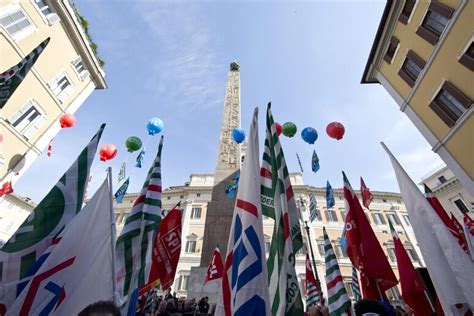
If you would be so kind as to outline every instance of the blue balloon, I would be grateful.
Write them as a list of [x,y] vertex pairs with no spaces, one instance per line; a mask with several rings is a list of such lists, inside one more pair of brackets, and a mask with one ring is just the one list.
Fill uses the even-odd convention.
[[310,144],[314,144],[318,137],[318,133],[317,132],[314,128],[310,127],[306,127],[308,128],[303,129],[301,133],[301,136],[304,141]]
[[164,125],[161,119],[154,117],[156,118],[151,118],[147,123],[146,127],[149,134],[150,135],[154,135],[159,133],[163,130],[164,126]]
[[239,128],[234,128],[232,132],[232,137],[236,143],[237,142],[239,144],[243,142],[245,139],[245,131],[243,129]]

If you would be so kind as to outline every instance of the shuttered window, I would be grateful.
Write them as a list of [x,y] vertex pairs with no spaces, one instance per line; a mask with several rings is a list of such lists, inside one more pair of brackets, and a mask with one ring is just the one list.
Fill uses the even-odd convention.
[[12,37],[18,36],[22,32],[27,30],[33,28],[33,25],[24,11],[20,8],[16,8],[16,9],[4,15],[0,15],[0,23]]
[[464,54],[460,57],[459,62],[468,68],[472,71],[474,71],[474,42],[471,42]]
[[37,106],[32,102],[34,101],[29,101],[16,112],[10,116],[8,120],[15,130],[17,131],[28,139],[31,139],[38,129],[39,129],[43,126],[47,119],[46,116],[39,111]]
[[399,17],[399,21],[403,23],[403,24],[407,24],[412,12],[416,2],[415,0],[406,0],[402,11]]
[[387,63],[391,63],[392,61],[399,44],[399,40],[396,37],[392,36],[390,41],[389,46],[386,53],[384,57],[384,59]]
[[440,118],[445,123],[450,127],[454,126],[456,122],[463,113],[472,106],[472,101],[467,97],[453,85],[450,82],[446,81],[434,99],[429,106]]
[[432,1],[429,7],[425,17],[422,23],[415,33],[433,45],[436,44],[447,25],[453,13],[453,9],[447,6],[436,1]]
[[59,75],[49,83],[52,93],[58,98],[61,103],[64,103],[67,98],[73,93],[74,89],[69,78],[65,75],[67,74],[63,73]]
[[416,54],[411,50],[410,50],[407,55],[405,60],[399,72],[400,77],[411,87],[413,87],[420,73],[425,65],[425,61]]

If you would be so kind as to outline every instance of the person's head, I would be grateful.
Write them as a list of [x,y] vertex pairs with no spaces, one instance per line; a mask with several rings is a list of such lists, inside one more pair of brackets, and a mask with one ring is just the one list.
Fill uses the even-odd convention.
[[366,313],[373,313],[377,314],[381,316],[388,316],[388,312],[387,311],[378,301],[373,301],[364,299],[359,301],[354,305],[355,314],[356,316],[360,316]]
[[120,311],[112,301],[99,301],[89,305],[81,311],[78,315],[79,316],[120,316]]

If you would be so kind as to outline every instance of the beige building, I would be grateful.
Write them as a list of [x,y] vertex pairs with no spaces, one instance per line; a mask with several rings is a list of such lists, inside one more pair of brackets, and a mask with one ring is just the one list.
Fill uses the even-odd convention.
[[[190,181],[181,186],[171,187],[163,191],[162,198],[163,209],[170,210],[181,200],[183,211],[183,225],[181,255],[177,270],[176,277],[172,287],[180,296],[186,296],[191,268],[200,266],[206,214],[214,183],[214,174],[191,174]],[[334,189],[336,204],[333,209],[326,209],[325,188],[316,188],[303,183],[302,173],[292,173],[291,178],[293,188],[302,212],[302,228],[305,221],[309,221],[311,241],[317,263],[317,273],[324,284],[324,274],[325,276],[323,238],[322,227],[326,227],[328,234],[332,241],[349,294],[353,296],[349,286],[352,269],[350,260],[342,254],[340,242],[344,222],[345,208],[342,189]],[[396,193],[373,191],[374,199],[369,210],[365,210],[368,218],[379,240],[396,275],[398,276],[393,242],[388,223],[391,219],[416,267],[420,267],[423,263],[405,207],[400,194]],[[124,198],[123,203],[115,206],[117,225],[117,235],[119,235],[125,221],[126,216],[131,209],[138,194],[127,194]],[[300,279],[300,284],[304,294],[305,266],[305,249],[297,254],[296,269]],[[316,195],[319,214],[319,218],[310,224],[308,209],[310,192]],[[265,218],[263,222],[265,238],[265,246],[268,254],[273,228],[273,219]],[[396,303],[401,304],[399,289],[393,289],[386,294]],[[308,245],[305,231],[303,231],[305,244]],[[228,240],[222,240],[223,245]]]
[[44,150],[60,129],[59,119],[62,114],[75,113],[91,93],[96,89],[107,88],[102,67],[103,63],[95,54],[96,46],[92,44],[85,28],[87,24],[68,0],[30,0],[12,1],[0,0],[0,71],[2,72],[17,64],[39,44],[49,37],[49,43],[37,60],[33,67],[0,111],[0,132],[4,138],[0,145],[0,183],[7,181],[15,182]]
[[406,0],[398,1],[388,0],[363,74],[362,83],[378,83],[382,85],[430,144],[434,152],[438,154],[471,195],[474,196],[474,165],[473,161],[474,149],[474,119],[473,115],[474,85],[474,2],[467,0]]
[[470,217],[474,217],[473,213],[474,201],[473,197],[467,191],[454,174],[447,166],[442,166],[431,173],[423,177],[420,184],[424,184],[431,190],[441,203],[446,212],[454,214],[462,223],[463,214],[470,213]]
[[29,215],[36,206],[37,205],[28,198],[21,197],[14,193],[12,193],[0,198],[0,247],[7,242],[10,237],[14,234],[19,227]]

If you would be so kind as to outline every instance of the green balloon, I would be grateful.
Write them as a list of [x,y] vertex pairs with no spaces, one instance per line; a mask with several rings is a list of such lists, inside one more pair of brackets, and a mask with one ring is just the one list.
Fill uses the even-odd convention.
[[128,138],[127,137],[125,144],[127,148],[128,152],[133,152],[139,150],[142,146],[142,142],[139,137],[132,136]]
[[285,122],[282,127],[282,131],[283,135],[284,135],[291,138],[292,137],[296,134],[297,130],[297,129],[296,125],[292,122]]

